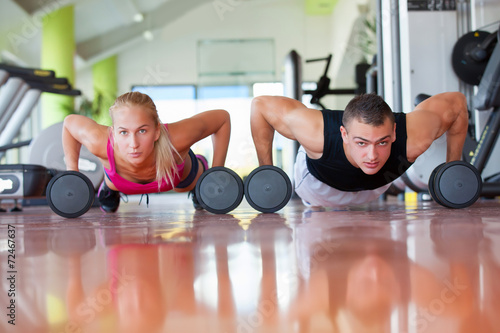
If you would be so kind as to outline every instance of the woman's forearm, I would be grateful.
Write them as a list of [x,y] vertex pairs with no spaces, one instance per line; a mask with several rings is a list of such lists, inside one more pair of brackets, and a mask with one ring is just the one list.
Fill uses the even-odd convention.
[[79,170],[78,166],[80,151],[82,144],[72,135],[71,130],[72,126],[71,122],[73,117],[69,116],[65,118],[63,125],[62,142],[63,144],[64,158],[67,170],[77,171]]

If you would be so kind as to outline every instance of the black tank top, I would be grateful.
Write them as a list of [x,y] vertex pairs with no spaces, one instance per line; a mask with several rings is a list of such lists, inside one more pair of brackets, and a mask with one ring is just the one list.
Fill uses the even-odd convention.
[[407,159],[406,146],[407,142],[406,123],[406,114],[402,113],[394,113],[396,124],[396,140],[391,146],[391,153],[389,158],[383,167],[375,175],[367,175],[359,168],[354,167],[348,160],[345,154],[340,129],[342,122],[343,111],[322,110],[324,125],[324,145],[322,158],[316,159],[311,159],[306,156],[306,161],[308,169],[312,175],[322,182],[330,186],[339,190],[348,192],[375,189],[383,186],[391,182],[403,174],[412,164]]

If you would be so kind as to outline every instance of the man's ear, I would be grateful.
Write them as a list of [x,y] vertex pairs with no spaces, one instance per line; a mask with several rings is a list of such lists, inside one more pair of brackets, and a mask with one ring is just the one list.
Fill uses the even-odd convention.
[[392,142],[395,142],[396,138],[396,123],[394,123],[394,127],[392,137]]
[[347,144],[348,142],[347,131],[343,125],[341,125],[340,128],[342,138],[343,142]]

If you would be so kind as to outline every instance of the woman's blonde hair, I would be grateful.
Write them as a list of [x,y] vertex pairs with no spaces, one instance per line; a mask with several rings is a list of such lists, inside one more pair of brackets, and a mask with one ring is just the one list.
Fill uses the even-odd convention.
[[153,101],[148,95],[138,92],[129,92],[119,96],[109,110],[110,115],[113,122],[113,114],[116,109],[123,106],[140,106],[147,110],[149,115],[161,132],[158,139],[154,144],[154,150],[156,165],[156,179],[158,183],[158,192],[160,190],[162,183],[165,180],[173,185],[174,178],[179,176],[175,161],[174,154],[180,155],[172,144],[170,140],[168,132],[166,128],[161,122],[155,105]]

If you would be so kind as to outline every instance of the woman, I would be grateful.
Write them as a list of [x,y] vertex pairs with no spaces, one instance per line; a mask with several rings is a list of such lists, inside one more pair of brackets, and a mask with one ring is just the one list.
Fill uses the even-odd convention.
[[93,120],[81,115],[70,115],[65,118],[63,130],[63,145],[67,170],[78,170],[79,151],[82,145],[101,160],[105,171],[105,179],[99,189],[98,196],[102,209],[106,212],[115,212],[119,206],[120,198],[119,192],[126,194],[143,194],[169,191],[184,192],[191,191],[195,208],[200,208],[193,191],[199,177],[208,166],[206,159],[200,155],[194,155],[190,148],[195,143],[212,134],[213,150],[214,148],[212,166],[223,166],[226,158],[231,129],[229,113],[224,110],[215,110],[203,112],[192,117],[170,124],[161,123],[154,103],[149,96],[138,92],[130,92],[119,96],[110,108],[112,127],[100,125]]

